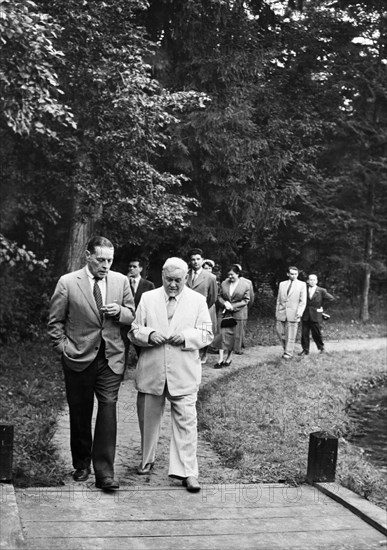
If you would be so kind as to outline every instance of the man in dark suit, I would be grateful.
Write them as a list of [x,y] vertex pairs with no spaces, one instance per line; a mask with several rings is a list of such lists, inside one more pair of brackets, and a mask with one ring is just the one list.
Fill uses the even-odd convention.
[[307,282],[307,304],[301,319],[302,324],[301,329],[301,344],[303,349],[299,355],[309,355],[310,337],[310,331],[320,353],[324,352],[324,344],[322,339],[321,328],[320,324],[322,320],[323,307],[325,303],[334,301],[334,297],[324,288],[317,286],[318,279],[315,274],[309,274]]
[[[155,287],[154,283],[146,279],[141,276],[144,267],[143,262],[140,258],[132,258],[129,263],[127,277],[128,277],[131,290],[134,297],[135,309],[137,308],[143,293],[154,289]],[[126,327],[124,327],[122,333],[124,338],[125,348],[125,363],[126,363],[129,351],[130,342],[127,336],[128,331]],[[134,345],[135,350],[138,358],[141,351],[141,347]]]
[[[73,477],[74,481],[86,481],[90,474],[90,465],[92,460],[96,481],[96,487],[105,490],[117,489],[120,485],[114,478],[114,464],[117,426],[116,407],[118,392],[124,371],[124,344],[120,331],[121,324],[130,326],[134,318],[134,302],[127,277],[122,274],[109,271],[114,257],[114,248],[109,240],[101,236],[95,236],[88,242],[86,253],[86,266],[82,269],[63,275],[58,282],[51,300],[48,327],[48,332],[55,349],[61,356],[63,366],[67,398],[69,405],[71,450],[74,469]],[[95,394],[98,401],[98,409],[93,439],[92,432],[92,417]]]
[[134,299],[135,303],[135,308],[137,309],[139,303],[142,295],[145,292],[154,289],[155,287],[154,283],[142,277],[141,274],[143,270],[143,264],[142,260],[138,258],[133,258],[135,259],[130,260],[128,268],[128,274],[127,274]]
[[[201,294],[205,297],[208,309],[209,309],[216,303],[218,292],[218,288],[216,276],[202,267],[204,260],[203,251],[199,248],[190,249],[189,256],[189,261],[190,267],[188,274],[186,285],[193,290]],[[207,353],[208,345],[200,350],[201,361],[204,365],[207,359]]]

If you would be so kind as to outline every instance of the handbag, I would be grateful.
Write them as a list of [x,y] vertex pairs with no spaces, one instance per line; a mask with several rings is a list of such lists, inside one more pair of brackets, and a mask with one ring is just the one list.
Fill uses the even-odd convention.
[[221,320],[220,327],[222,328],[233,327],[237,325],[237,320],[232,317],[225,317]]

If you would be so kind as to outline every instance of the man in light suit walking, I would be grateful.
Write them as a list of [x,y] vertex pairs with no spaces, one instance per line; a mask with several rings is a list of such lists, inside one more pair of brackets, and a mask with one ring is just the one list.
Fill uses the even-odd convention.
[[[189,251],[189,260],[191,268],[189,269],[186,283],[188,287],[204,296],[209,310],[216,303],[218,292],[218,287],[215,275],[202,267],[204,262],[203,251],[199,248],[195,248]],[[202,364],[206,363],[207,357],[207,350],[208,346],[205,346],[200,352]]]
[[205,298],[186,286],[188,266],[181,258],[169,258],[163,266],[162,275],[163,286],[143,294],[136,312],[136,317],[129,334],[130,340],[135,344],[142,347],[137,366],[135,384],[138,391],[137,408],[141,437],[142,461],[138,471],[139,475],[149,474],[154,465],[162,415],[166,398],[171,402],[171,435],[169,469],[169,476],[182,480],[183,485],[191,492],[199,492],[197,452],[197,426],[196,407],[197,393],[201,379],[201,363],[198,350],[213,340],[212,325]]
[[279,338],[284,349],[283,359],[291,359],[293,356],[299,322],[306,306],[307,296],[306,282],[298,281],[299,269],[293,265],[288,268],[288,280],[280,283],[277,299],[276,308],[276,330]]
[[301,344],[303,349],[299,355],[309,355],[310,339],[310,331],[320,353],[324,352],[324,344],[321,332],[321,324],[324,304],[334,301],[334,297],[328,293],[326,289],[317,285],[318,279],[316,274],[309,274],[307,282],[308,286],[307,291],[307,302],[305,310],[302,316],[301,325]]
[[[71,450],[74,469],[73,477],[74,481],[86,481],[90,474],[90,465],[92,460],[96,481],[96,487],[105,490],[117,489],[119,484],[114,478],[114,463],[116,443],[116,405],[118,393],[124,370],[124,344],[120,331],[121,324],[130,325],[134,317],[134,302],[127,277],[122,274],[109,271],[114,257],[114,249],[112,243],[104,237],[96,236],[89,241],[86,252],[86,265],[83,269],[66,274],[59,279],[50,303],[48,332],[55,349],[61,356],[63,366],[67,398],[69,405]],[[94,400],[94,393],[98,401],[98,410],[93,438],[91,425]]]

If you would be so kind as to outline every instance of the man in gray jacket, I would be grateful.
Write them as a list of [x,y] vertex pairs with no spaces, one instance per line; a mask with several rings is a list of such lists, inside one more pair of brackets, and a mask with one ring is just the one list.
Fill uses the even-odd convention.
[[[118,483],[114,478],[114,463],[116,443],[116,404],[120,385],[124,371],[124,344],[120,331],[120,325],[130,325],[134,317],[134,302],[127,277],[122,274],[109,271],[115,254],[112,243],[104,237],[96,236],[89,241],[86,252],[86,264],[84,268],[62,276],[59,280],[51,300],[48,327],[48,332],[55,349],[60,355],[62,360],[70,418],[70,431],[72,459],[75,470],[72,477],[76,481],[86,481],[90,474],[90,465],[92,460],[96,479],[96,487],[105,490],[112,490],[118,488]],[[98,401],[98,410],[93,439],[91,425],[94,400],[94,394]]]

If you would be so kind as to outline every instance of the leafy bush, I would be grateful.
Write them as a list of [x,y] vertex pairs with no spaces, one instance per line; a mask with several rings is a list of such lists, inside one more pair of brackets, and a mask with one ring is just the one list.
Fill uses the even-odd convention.
[[13,472],[15,485],[22,486],[57,485],[62,480],[64,469],[52,440],[56,427],[57,414],[64,401],[64,386],[61,366],[50,347],[46,338],[41,335],[35,339],[18,345],[4,345],[0,361],[0,390],[2,397],[2,405],[0,413],[0,422],[14,424],[14,449]]
[[46,290],[51,287],[50,274],[46,268],[47,260],[39,261],[32,252],[23,247],[19,247],[16,243],[10,241],[0,234],[0,284],[2,291],[0,306],[0,341],[10,342],[22,339],[36,337],[46,317],[49,298]]

